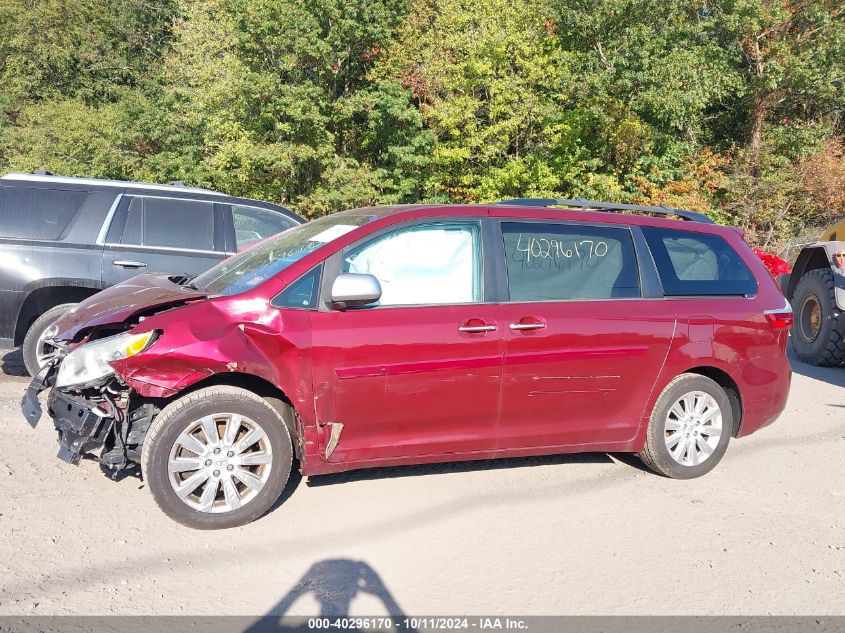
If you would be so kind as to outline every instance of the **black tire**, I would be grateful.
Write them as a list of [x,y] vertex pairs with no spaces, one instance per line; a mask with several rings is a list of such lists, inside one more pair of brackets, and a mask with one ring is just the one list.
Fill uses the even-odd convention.
[[[791,329],[792,342],[797,356],[803,362],[819,366],[841,366],[845,361],[845,316],[836,306],[834,292],[834,274],[829,268],[809,270],[799,280],[793,296],[794,323]],[[817,321],[810,316],[817,305],[818,311]]]
[[[716,466],[726,452],[733,428],[733,419],[730,401],[725,391],[712,379],[698,374],[684,373],[673,379],[665,388],[656,402],[649,420],[645,447],[638,455],[645,465],[657,473],[674,479],[690,479],[704,475]],[[667,419],[671,408],[682,396],[692,392],[703,392],[710,395],[718,404],[722,417],[721,434],[718,439],[718,443],[712,453],[698,465],[683,465],[674,459],[666,445]]]
[[[174,401],[165,407],[153,422],[143,442],[141,464],[144,478],[157,504],[169,517],[186,526],[198,529],[224,529],[246,524],[261,516],[272,507],[281,494],[290,475],[293,458],[293,448],[288,428],[279,412],[260,396],[244,389],[228,386],[215,386],[198,390]],[[205,416],[229,413],[243,416],[258,425],[266,434],[273,457],[269,476],[257,495],[237,509],[218,513],[204,512],[190,506],[178,496],[171,482],[168,464],[171,452],[180,434]],[[224,501],[222,486],[216,498]]]
[[27,371],[31,376],[35,376],[41,368],[38,358],[41,341],[41,337],[47,329],[61,317],[66,312],[78,304],[70,303],[66,303],[51,308],[45,312],[34,321],[26,333],[22,346],[22,353],[25,366]]

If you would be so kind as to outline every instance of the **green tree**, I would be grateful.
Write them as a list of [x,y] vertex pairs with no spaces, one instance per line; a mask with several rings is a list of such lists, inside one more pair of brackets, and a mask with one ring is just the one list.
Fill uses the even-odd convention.
[[9,169],[29,170],[43,168],[62,174],[126,178],[132,176],[136,164],[131,147],[123,148],[119,140],[133,124],[123,103],[134,101],[142,92],[140,85],[160,64],[161,56],[168,46],[171,23],[176,12],[174,0],[156,0],[140,3],[129,0],[47,0],[36,2],[25,0],[0,0],[0,164]]
[[0,0],[0,86],[18,104],[63,97],[76,97],[90,104],[115,98],[122,86],[131,86],[153,66],[167,44],[171,21],[175,14],[175,0],[152,0],[142,3],[129,0]]
[[[378,0],[362,3],[351,0],[193,0],[187,5],[185,20],[177,24],[173,49],[165,65],[163,99],[174,130],[186,130],[193,137],[186,145],[198,147],[199,161],[188,166],[189,179],[208,183],[224,190],[300,204],[312,216],[354,205],[408,201],[419,197],[419,175],[426,167],[430,136],[424,131],[418,110],[412,105],[409,92],[394,82],[372,82],[369,72],[402,16],[405,4],[399,0]],[[186,140],[180,131],[166,147],[185,147]]]
[[451,201],[480,201],[526,194],[548,194],[570,190],[585,167],[578,117],[565,107],[569,94],[571,57],[558,48],[546,2],[497,0],[478,2],[468,0],[417,0],[385,59],[375,72],[386,80],[399,80],[412,90],[426,124],[436,137],[426,189],[428,199]]
[[557,5],[556,16],[562,46],[574,55],[578,80],[577,99],[584,116],[592,155],[599,160],[601,172],[618,183],[621,196],[641,196],[645,185],[663,185],[684,178],[688,166],[695,163],[698,151],[705,144],[721,147],[726,141],[717,134],[719,119],[725,115],[724,104],[736,99],[744,90],[742,78],[732,65],[732,57],[710,33],[717,27],[714,15],[703,6],[678,0],[575,0]]
[[[746,89],[742,103],[745,116],[749,150],[749,165],[753,176],[760,172],[767,123],[774,120],[784,127],[821,122],[840,110],[845,102],[845,8],[839,0],[733,0],[722,3],[720,14],[720,34],[723,47],[735,56],[737,71],[742,72]],[[787,155],[808,148],[806,142],[795,145],[788,141],[775,149]],[[786,134],[794,141],[798,135]]]
[[577,196],[686,206],[748,229],[749,239],[774,248],[790,235],[829,220],[839,206],[845,170],[841,116],[845,97],[845,9],[838,0],[489,0],[153,0],[0,0],[0,169],[45,169],[64,174],[185,182],[290,204],[312,217],[350,206],[417,201],[480,202],[515,196]]
[[[828,214],[817,205],[816,187],[819,179],[810,177],[805,166],[814,162],[809,158],[826,153],[836,135],[845,96],[845,9],[840,2],[831,0],[726,0],[720,4],[718,38],[723,48],[733,54],[737,71],[742,74],[746,90],[736,104],[735,132],[740,149],[728,171],[730,180],[722,201],[735,222],[750,230],[752,239],[769,247]],[[834,175],[836,168],[818,173]]]

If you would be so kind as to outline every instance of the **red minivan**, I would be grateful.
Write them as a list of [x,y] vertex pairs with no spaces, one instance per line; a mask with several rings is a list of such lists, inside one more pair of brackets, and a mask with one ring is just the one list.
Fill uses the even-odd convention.
[[[279,498],[295,461],[304,476],[368,467],[587,451],[636,452],[650,468],[672,478],[693,478],[712,470],[725,452],[730,438],[744,436],[774,421],[785,406],[792,373],[784,352],[793,313],[773,279],[736,229],[714,225],[703,216],[679,210],[581,201],[517,200],[491,206],[421,205],[356,209],[321,218],[272,237],[193,279],[146,273],[95,295],[68,313],[49,333],[59,352],[29,386],[22,407],[32,425],[42,416],[37,393],[52,386],[46,405],[60,435],[59,457],[72,463],[97,450],[97,460],[116,471],[137,463],[160,508],[177,521],[198,529],[238,526],[261,516]],[[553,208],[582,205],[594,210]],[[653,217],[655,212],[684,218]]]

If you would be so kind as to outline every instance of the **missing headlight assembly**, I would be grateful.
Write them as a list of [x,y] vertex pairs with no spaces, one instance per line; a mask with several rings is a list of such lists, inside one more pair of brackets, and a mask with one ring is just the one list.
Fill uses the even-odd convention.
[[[57,456],[62,460],[78,465],[83,455],[104,446],[107,438],[125,417],[125,408],[128,397],[124,392],[118,391],[109,384],[105,384],[99,390],[91,389],[74,394],[57,389],[52,390],[48,399],[48,410],[59,435],[60,450]],[[116,392],[108,395],[109,390]]]

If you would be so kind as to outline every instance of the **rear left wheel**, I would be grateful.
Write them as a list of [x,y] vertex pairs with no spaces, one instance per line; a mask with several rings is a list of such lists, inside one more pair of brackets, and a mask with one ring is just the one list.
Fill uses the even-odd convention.
[[698,374],[686,373],[678,376],[668,384],[657,401],[650,417],[645,448],[639,455],[640,459],[655,472],[672,478],[687,479],[698,477],[713,469],[725,453],[733,428],[732,412],[728,396],[719,384],[707,377]]
[[201,389],[173,402],[163,409],[149,429],[142,448],[142,472],[156,502],[167,515],[185,525],[199,529],[229,528],[249,523],[264,514],[278,499],[291,472],[293,449],[287,427],[280,415],[266,400],[249,391],[234,387],[220,386]]

